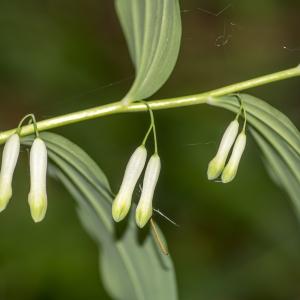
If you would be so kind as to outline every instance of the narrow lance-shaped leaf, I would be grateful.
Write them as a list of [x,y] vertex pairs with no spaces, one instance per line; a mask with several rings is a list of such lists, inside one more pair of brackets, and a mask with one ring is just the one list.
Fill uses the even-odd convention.
[[[117,226],[112,219],[111,212],[111,207],[113,196],[108,182],[104,174],[94,161],[80,148],[68,140],[58,135],[50,133],[42,133],[41,137],[46,142],[50,161],[51,174],[60,180],[70,192],[78,204],[78,212],[83,225],[100,247],[100,264],[102,279],[107,290],[113,299],[128,300],[152,299],[165,300],[177,299],[177,292],[175,274],[172,262],[169,256],[164,256],[158,249],[152,236],[148,234],[143,236],[135,224],[133,214],[128,218],[128,222],[124,228]],[[33,138],[25,138],[25,144],[31,144]]]
[[[299,199],[300,191],[300,185],[296,178],[293,175],[290,170],[282,159],[278,154],[266,140],[256,131],[252,128],[251,132],[256,141],[260,147],[264,155],[265,159],[264,164],[265,162],[267,170],[269,173],[271,178],[281,187],[285,189],[293,201],[295,206],[296,210],[300,212],[300,203]],[[300,217],[300,214],[297,215]]]
[[180,9],[178,0],[132,0],[128,1],[120,0],[115,0],[116,9],[129,49],[130,55],[135,67],[136,75],[133,85],[123,100],[125,104],[138,100],[145,99],[153,94],[163,85],[170,75],[176,63],[180,47],[181,33],[181,22]]

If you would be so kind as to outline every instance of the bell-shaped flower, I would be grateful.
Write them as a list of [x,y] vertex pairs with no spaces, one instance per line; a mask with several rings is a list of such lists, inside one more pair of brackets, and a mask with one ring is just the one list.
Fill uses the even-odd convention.
[[237,120],[233,120],[229,125],[224,133],[221,141],[216,155],[210,162],[208,166],[207,175],[209,180],[213,180],[220,176],[224,167],[228,154],[235,140],[238,133],[239,124]]
[[246,136],[244,132],[241,132],[238,136],[234,145],[232,153],[230,158],[228,162],[223,171],[222,176],[221,178],[223,183],[227,183],[233,180],[236,175],[238,167],[240,160],[245,148],[246,144]]
[[28,196],[28,200],[32,217],[35,222],[39,222],[43,220],[45,216],[47,208],[46,178],[47,168],[47,149],[45,144],[43,140],[39,138],[36,138],[33,143],[30,152],[30,180],[31,184],[30,188],[30,192]]
[[140,199],[136,209],[136,222],[139,228],[143,228],[148,222],[152,215],[152,203],[154,191],[159,177],[161,166],[160,157],[155,153],[150,159],[147,165],[144,178],[143,183],[142,191]]
[[0,176],[0,211],[3,211],[6,207],[12,195],[12,179],[18,158],[20,150],[20,139],[18,134],[14,134],[6,141],[3,152],[1,169]]
[[128,213],[131,205],[132,195],[135,188],[137,182],[144,168],[147,156],[147,151],[145,147],[141,144],[135,151],[132,155],[127,165],[121,186],[117,195],[113,202],[112,209],[112,214],[114,221],[118,222],[124,219]]

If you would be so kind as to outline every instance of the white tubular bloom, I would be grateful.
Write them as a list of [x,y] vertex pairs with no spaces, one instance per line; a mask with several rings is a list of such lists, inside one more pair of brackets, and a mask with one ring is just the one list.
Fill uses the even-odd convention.
[[43,220],[45,216],[47,208],[46,178],[47,166],[47,151],[45,143],[40,138],[36,138],[33,143],[30,152],[30,182],[31,180],[30,192],[28,196],[28,200],[32,217],[35,222],[39,222]]
[[236,175],[238,167],[240,160],[245,148],[246,144],[246,136],[244,132],[241,132],[238,137],[236,141],[230,158],[229,161],[223,171],[222,176],[221,178],[223,183],[227,183],[233,180]]
[[223,135],[218,151],[216,155],[210,162],[208,166],[207,175],[209,180],[213,180],[220,176],[224,167],[228,154],[235,140],[238,133],[239,124],[237,120],[235,120],[230,123],[225,132]]
[[20,139],[18,134],[13,134],[7,141],[4,147],[2,159],[1,171],[0,174],[0,212],[5,209],[12,195],[12,186],[11,188],[13,174],[15,169],[19,154],[20,150]]
[[160,157],[155,153],[150,159],[147,165],[143,182],[142,194],[136,209],[136,222],[139,228],[143,228],[152,216],[152,203],[154,191],[159,177],[161,166]]
[[128,162],[120,189],[116,197],[113,202],[112,209],[112,213],[113,219],[117,222],[123,220],[126,216],[130,208],[133,191],[145,165],[146,160],[147,156],[147,151],[145,147],[141,144],[135,151],[130,158],[129,162]]

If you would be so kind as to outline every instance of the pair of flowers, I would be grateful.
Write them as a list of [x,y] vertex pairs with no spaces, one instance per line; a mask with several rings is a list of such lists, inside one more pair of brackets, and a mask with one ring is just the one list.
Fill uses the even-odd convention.
[[[32,217],[35,222],[39,222],[44,219],[47,207],[46,181],[47,161],[47,151],[46,146],[43,140],[37,137],[34,141],[30,150],[30,191],[28,196],[28,200]],[[20,149],[20,136],[15,132],[7,141],[4,147],[0,175],[0,211],[3,211],[6,207],[12,195],[12,179],[19,155]]]
[[[233,180],[236,175],[241,157],[244,151],[246,144],[246,139],[245,128],[246,120],[244,126],[241,133],[237,137],[239,127],[238,118],[239,114],[236,119],[230,123],[222,137],[216,156],[211,160],[208,166],[207,175],[209,180],[213,180],[217,178],[221,175],[221,179],[223,183],[227,183]],[[233,145],[232,153],[230,158],[225,167],[227,157]]]
[[[117,195],[113,202],[112,209],[112,215],[114,220],[118,222],[124,219],[128,213],[131,205],[133,193],[138,180],[144,168],[147,157],[147,151],[144,145],[140,145],[133,153],[127,165],[121,186]],[[151,156],[147,165],[143,181],[141,196],[136,209],[136,222],[138,227],[143,228],[152,216],[152,203],[154,191],[159,177],[161,166],[160,156],[156,153]]]

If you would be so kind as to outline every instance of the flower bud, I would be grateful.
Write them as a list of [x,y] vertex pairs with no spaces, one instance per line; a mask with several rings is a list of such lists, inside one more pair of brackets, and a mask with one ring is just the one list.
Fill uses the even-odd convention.
[[132,197],[133,191],[145,165],[146,160],[147,156],[147,151],[145,147],[141,144],[135,151],[132,155],[126,167],[125,173],[123,179],[120,189],[116,197],[113,202],[112,209],[112,213],[113,219],[117,222],[123,220],[126,216],[130,208]]
[[0,212],[5,209],[12,195],[12,188],[11,186],[13,174],[15,169],[19,154],[20,150],[20,140],[18,134],[14,134],[6,141],[3,152],[1,169],[0,176]]
[[36,138],[33,143],[30,152],[30,180],[31,184],[30,188],[30,192],[28,196],[28,200],[31,212],[31,216],[35,222],[39,222],[43,220],[45,216],[47,208],[46,178],[47,166],[47,150],[44,141],[39,138]]
[[236,138],[238,132],[239,124],[237,120],[235,120],[230,123],[225,132],[223,135],[218,151],[216,155],[210,162],[208,166],[207,175],[209,180],[213,180],[217,178],[221,174],[223,169],[229,152]]
[[223,171],[222,176],[221,178],[223,183],[227,183],[233,180],[236,175],[238,167],[240,160],[245,148],[246,144],[246,136],[244,132],[241,132],[238,137],[236,141],[230,158],[229,161],[225,167]]
[[138,204],[136,210],[136,222],[139,228],[143,228],[152,216],[152,203],[154,191],[155,189],[160,172],[161,166],[160,157],[155,153],[150,159],[147,165],[144,178],[143,183],[142,193]]

